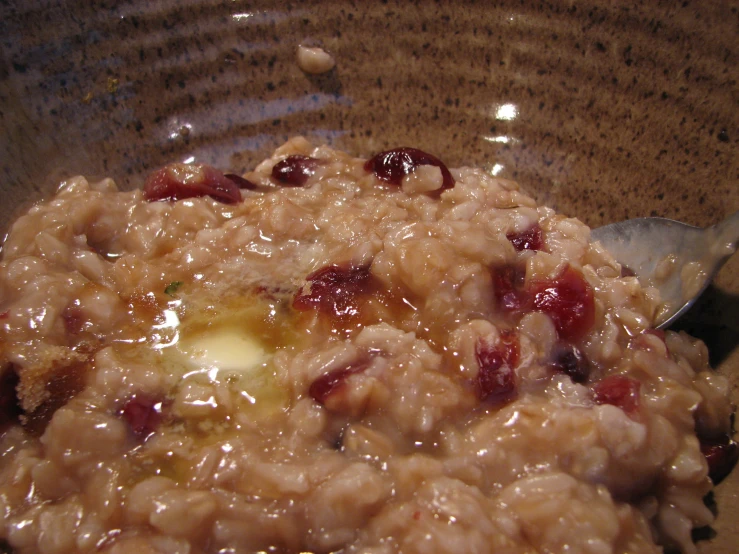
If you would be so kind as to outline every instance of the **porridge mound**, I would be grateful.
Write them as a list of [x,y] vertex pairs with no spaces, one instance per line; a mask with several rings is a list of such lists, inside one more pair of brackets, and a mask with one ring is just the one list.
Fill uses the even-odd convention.
[[731,439],[728,381],[710,369],[705,345],[684,334],[651,329],[660,298],[628,275],[580,222],[539,206],[513,183],[471,168],[449,169],[433,155],[411,148],[390,149],[366,161],[296,137],[245,176],[226,175],[210,167],[173,164],[151,174],[141,190],[120,193],[110,179],[93,184],[80,177],[64,182],[54,197],[34,207],[11,226],[0,265],[1,463],[0,468],[0,539],[7,550],[19,553],[244,553],[248,552],[439,553],[658,553],[665,546],[696,553],[690,532],[713,521],[703,498],[734,463],[738,451]]

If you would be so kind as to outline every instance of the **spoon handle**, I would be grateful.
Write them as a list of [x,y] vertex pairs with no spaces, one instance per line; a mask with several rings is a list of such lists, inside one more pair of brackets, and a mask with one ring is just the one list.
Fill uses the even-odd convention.
[[739,239],[739,211],[737,211],[723,221],[714,226],[716,231],[718,240],[725,243],[732,251],[736,250]]

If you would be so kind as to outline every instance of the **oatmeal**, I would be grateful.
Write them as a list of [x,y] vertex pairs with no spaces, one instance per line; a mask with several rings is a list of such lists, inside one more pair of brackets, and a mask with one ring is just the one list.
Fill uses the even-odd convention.
[[334,57],[321,47],[313,46],[307,46],[302,44],[298,47],[296,56],[299,68],[306,73],[316,75],[326,73],[335,67],[336,63]]
[[11,227],[0,266],[1,399],[0,537],[15,553],[194,553],[303,552],[388,553],[485,552],[657,553],[664,544],[695,553],[691,530],[711,523],[713,517],[702,499],[737,460],[737,446],[731,441],[728,381],[710,369],[705,345],[684,334],[651,329],[660,301],[655,291],[628,277],[581,223],[538,205],[513,183],[471,168],[449,169],[439,158],[413,148],[395,148],[364,161],[296,137],[245,176],[226,175],[210,167],[173,164],[151,174],[140,191],[120,192],[109,179],[95,184],[80,177],[64,182],[55,197],[34,207]]

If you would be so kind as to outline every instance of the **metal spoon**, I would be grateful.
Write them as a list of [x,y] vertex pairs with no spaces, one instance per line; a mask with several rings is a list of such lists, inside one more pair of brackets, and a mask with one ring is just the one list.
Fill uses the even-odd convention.
[[634,272],[643,285],[655,286],[659,291],[664,304],[657,317],[657,328],[666,328],[688,310],[702,293],[723,265],[736,250],[739,239],[739,210],[719,224],[703,229],[669,219],[654,217],[634,219],[616,223],[593,229],[591,235],[592,240],[598,241],[623,265]]

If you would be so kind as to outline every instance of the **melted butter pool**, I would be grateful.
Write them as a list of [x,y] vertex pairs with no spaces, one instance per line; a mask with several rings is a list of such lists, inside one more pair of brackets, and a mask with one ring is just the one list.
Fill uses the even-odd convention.
[[222,373],[248,375],[264,365],[268,357],[264,345],[247,332],[241,329],[230,326],[223,326],[206,331],[202,335],[180,340],[178,346],[179,350],[187,357],[188,361],[195,369],[196,373],[207,372],[211,379],[218,379],[218,374]]
[[208,382],[229,389],[234,399],[234,408],[238,410],[250,409],[256,415],[265,415],[287,407],[289,400],[287,392],[282,390],[276,378],[273,357],[277,349],[292,346],[301,341],[295,330],[294,316],[286,300],[264,294],[256,293],[206,301],[184,299],[178,342],[164,354],[180,360],[187,370],[181,377],[181,382]]
[[305,339],[297,329],[296,315],[290,307],[290,299],[258,291],[238,295],[218,296],[201,291],[185,291],[175,299],[160,305],[152,319],[138,327],[147,336],[115,345],[122,358],[154,366],[163,373],[174,398],[185,386],[196,390],[196,385],[211,387],[215,396],[188,399],[192,407],[213,408],[212,416],[204,416],[197,424],[207,427],[216,421],[232,421],[235,414],[244,414],[256,418],[266,417],[289,407],[289,393],[280,385],[273,359],[278,349],[299,347]]

